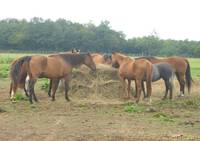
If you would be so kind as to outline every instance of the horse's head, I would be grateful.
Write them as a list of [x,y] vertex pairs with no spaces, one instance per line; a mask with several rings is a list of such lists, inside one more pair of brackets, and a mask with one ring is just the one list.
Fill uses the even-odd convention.
[[88,53],[85,55],[84,64],[89,67],[92,71],[96,71],[96,66],[93,60],[91,55],[89,54],[91,53]]
[[107,54],[104,54],[103,57],[106,64],[111,64],[112,62],[112,56]]
[[111,62],[112,60],[112,67],[117,68],[119,68],[120,65],[119,64],[118,57],[116,53],[112,53]]

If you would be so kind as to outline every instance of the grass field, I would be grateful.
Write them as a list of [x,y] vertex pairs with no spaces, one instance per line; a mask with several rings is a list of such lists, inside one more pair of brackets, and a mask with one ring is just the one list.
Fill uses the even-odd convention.
[[9,99],[8,93],[10,80],[7,77],[11,61],[17,57],[25,55],[23,54],[0,54],[0,136],[0,140],[13,141],[17,141],[26,140],[31,141],[44,140],[49,141],[53,140],[70,141],[137,141],[143,140],[150,141],[200,141],[199,131],[200,133],[200,92],[199,94],[200,88],[200,59],[189,59],[191,66],[192,75],[195,82],[192,88],[191,94],[181,98],[177,97],[179,93],[179,87],[176,80],[173,100],[161,100],[164,94],[164,85],[162,81],[153,82],[152,102],[151,106],[145,101],[141,99],[139,104],[135,104],[133,100],[124,101],[119,97],[123,93],[121,84],[118,80],[117,71],[110,68],[99,67],[96,74],[92,75],[88,72],[84,72],[80,70],[75,70],[73,78],[70,84],[70,88],[69,97],[71,98],[71,102],[65,102],[63,91],[58,91],[56,94],[56,101],[52,102],[48,96],[46,91],[47,87],[46,80],[39,81],[36,86],[36,95],[38,98],[39,102],[31,105],[28,100],[24,95],[22,90],[19,90],[16,98],[16,102],[12,103]]

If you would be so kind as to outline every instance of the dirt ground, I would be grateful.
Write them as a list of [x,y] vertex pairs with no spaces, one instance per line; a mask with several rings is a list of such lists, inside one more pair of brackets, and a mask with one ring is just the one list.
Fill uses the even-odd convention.
[[[159,81],[153,84],[152,104],[150,105],[145,101],[141,100],[138,106],[143,108],[144,110],[137,112],[126,112],[125,107],[134,101],[133,100],[125,101],[121,100],[118,95],[111,97],[106,97],[98,94],[99,90],[95,90],[95,94],[90,91],[81,91],[90,96],[79,96],[77,91],[71,89],[70,94],[71,102],[67,102],[64,98],[64,94],[59,91],[56,95],[56,101],[54,102],[47,96],[47,92],[43,91],[38,88],[35,92],[40,102],[30,105],[28,100],[23,100],[13,103],[8,99],[9,79],[0,79],[0,141],[53,141],[57,140],[62,141],[137,141],[183,141],[193,140],[196,141],[200,140],[200,80],[196,79],[190,95],[186,94],[186,96],[182,98],[178,98],[178,86],[176,82],[174,97],[173,101],[167,100],[165,101],[161,100],[164,90],[162,81]],[[164,113],[170,116],[173,120],[166,121],[156,117],[155,114]],[[118,89],[113,87],[113,93],[107,93],[107,95],[114,95],[115,90],[117,94]],[[86,89],[95,89],[95,87],[90,87]]]

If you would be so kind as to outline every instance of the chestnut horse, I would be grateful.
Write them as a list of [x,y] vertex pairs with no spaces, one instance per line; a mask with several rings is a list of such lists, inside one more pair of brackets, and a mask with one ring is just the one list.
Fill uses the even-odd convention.
[[184,96],[185,90],[184,92],[185,86],[185,82],[188,88],[188,93],[190,93],[191,85],[192,85],[192,81],[193,81],[191,76],[190,65],[187,59],[183,57],[173,56],[172,57],[162,58],[164,59],[159,59],[155,57],[139,57],[139,59],[146,59],[150,61],[151,63],[155,64],[159,63],[164,62],[168,63],[174,68],[176,76],[180,86],[180,95],[178,96]]
[[[150,103],[151,101],[151,97],[152,89],[151,85],[152,81],[152,63],[145,59],[141,59],[137,60],[131,59],[131,58],[119,53],[113,53],[112,56],[112,66],[116,68],[119,68],[119,75],[121,82],[122,82],[124,91],[126,91],[126,97],[123,98],[130,98],[130,92],[131,80],[135,80],[136,90],[136,94],[137,98],[136,102],[138,103],[140,98],[142,87],[142,81],[146,81],[147,92],[149,100]],[[126,89],[126,78],[128,81],[128,86]]]
[[[86,54],[59,54],[51,55],[46,57],[46,56],[37,55],[29,57],[24,57],[24,59],[20,61],[19,60],[19,65],[14,65],[11,71],[11,77],[12,81],[19,81],[18,79],[21,73],[21,69],[24,65],[25,71],[24,71],[29,77],[29,89],[30,93],[29,98],[30,103],[32,103],[32,96],[36,102],[37,100],[34,90],[34,86],[36,82],[37,78],[48,78],[52,80],[52,99],[54,102],[55,98],[55,93],[57,89],[60,79],[64,78],[65,80],[65,99],[69,101],[68,94],[69,86],[68,84],[71,77],[72,70],[73,68],[78,66],[84,64],[90,68],[94,71],[96,70],[96,66],[92,59],[91,55],[88,53]],[[12,94],[16,93],[15,92],[12,86]],[[26,76],[25,77],[24,75],[23,80],[25,80]],[[16,70],[19,69],[19,71],[14,71],[12,70]]]
[[111,56],[107,55],[107,54],[93,53],[91,55],[93,60],[95,63],[96,64],[111,64],[112,63]]

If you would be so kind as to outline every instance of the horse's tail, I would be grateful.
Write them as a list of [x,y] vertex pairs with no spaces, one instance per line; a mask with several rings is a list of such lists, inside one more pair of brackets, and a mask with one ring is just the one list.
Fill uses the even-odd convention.
[[25,56],[20,58],[14,62],[13,63],[11,66],[10,73],[10,77],[12,82],[11,82],[13,85],[22,84],[26,82],[21,82],[26,79],[27,73],[28,72],[23,72],[25,73],[21,74],[22,69],[21,71],[22,66],[26,63],[29,63],[30,59],[31,61],[31,56]]
[[191,74],[190,65],[188,60],[186,58],[185,62],[186,60],[187,65],[185,78],[186,80],[186,84],[188,88],[188,93],[190,93],[191,88],[193,80]]

